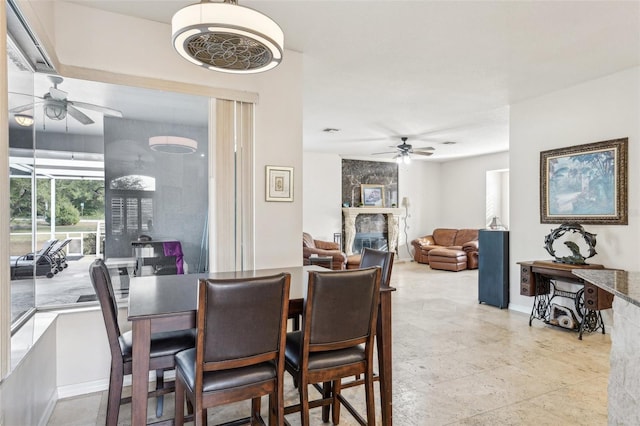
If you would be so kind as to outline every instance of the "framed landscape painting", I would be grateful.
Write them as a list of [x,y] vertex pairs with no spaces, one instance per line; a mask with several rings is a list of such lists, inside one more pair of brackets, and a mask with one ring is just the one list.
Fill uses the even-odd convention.
[[540,217],[541,223],[558,223],[575,222],[583,224],[613,224],[624,225],[628,224],[627,199],[627,166],[628,138],[623,138],[540,152],[540,169],[541,183],[540,194],[541,212]]

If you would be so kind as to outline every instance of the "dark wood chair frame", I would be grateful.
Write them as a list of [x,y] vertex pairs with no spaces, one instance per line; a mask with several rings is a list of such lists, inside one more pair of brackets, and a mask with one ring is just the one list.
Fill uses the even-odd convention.
[[[394,260],[395,253],[387,251],[378,250],[369,248],[364,248],[361,256],[361,260],[359,266],[360,269],[375,266],[381,266],[381,288],[389,287]],[[364,384],[360,376],[356,376],[356,380],[348,383],[342,383],[342,389],[356,386]],[[379,381],[379,376],[374,373],[374,381]]]
[[[122,398],[122,391],[124,376],[132,373],[132,360],[125,361],[119,341],[121,334],[118,322],[118,308],[108,270],[102,259],[97,259],[90,265],[90,277],[95,291],[100,304],[107,333],[111,355],[111,364],[107,405],[106,426],[117,426],[120,405],[132,402],[130,397]],[[148,392],[148,397],[157,397],[156,416],[161,418],[163,411],[163,396],[174,391],[174,380],[164,382],[164,372],[174,369],[175,363],[174,354],[169,354],[165,356],[150,358],[149,371],[156,370],[156,390]]]
[[[197,317],[197,331],[195,381],[193,392],[186,386],[184,374],[180,366],[176,370],[176,391],[175,426],[183,425],[185,395],[194,408],[194,424],[198,426],[207,424],[207,408],[223,405],[244,400],[251,399],[251,417],[225,422],[224,425],[255,424],[265,424],[260,413],[262,396],[269,395],[269,425],[282,425],[284,421],[283,381],[284,373],[284,352],[291,276],[287,272],[273,276],[225,280],[201,279],[199,283],[199,291]],[[271,280],[275,278],[282,279],[281,312],[277,350],[241,358],[210,362],[205,361],[205,347],[207,335],[206,311],[208,306],[207,284],[212,283],[232,284],[236,282],[247,283]],[[273,361],[276,366],[276,376],[271,380],[209,392],[203,392],[204,373],[209,372],[240,368],[267,362]],[[248,311],[252,308],[248,303],[243,309]],[[237,334],[237,338],[241,338],[241,334]],[[255,303],[262,303],[261,299]],[[245,330],[237,330],[241,333]]]
[[[376,266],[372,268],[340,271],[311,271],[304,308],[302,337],[300,358],[301,362],[299,366],[285,362],[286,369],[293,377],[300,396],[300,403],[285,408],[285,415],[300,412],[302,426],[309,426],[309,409],[323,406],[322,418],[325,423],[329,420],[329,409],[332,408],[332,420],[334,424],[338,424],[340,415],[340,404],[344,404],[347,409],[360,424],[375,424],[375,406],[373,390],[373,351],[379,300],[381,268]],[[310,339],[313,326],[312,322],[316,289],[320,276],[327,274],[343,274],[346,281],[349,275],[362,274],[371,274],[373,290],[369,308],[370,312],[366,334],[348,340],[319,343],[311,343]],[[334,351],[364,345],[364,359],[360,362],[319,369],[309,370],[309,354],[315,352]],[[340,393],[342,378],[364,374],[362,382],[365,386],[367,421],[362,417]],[[308,385],[313,385],[321,394],[321,399],[309,400]]]

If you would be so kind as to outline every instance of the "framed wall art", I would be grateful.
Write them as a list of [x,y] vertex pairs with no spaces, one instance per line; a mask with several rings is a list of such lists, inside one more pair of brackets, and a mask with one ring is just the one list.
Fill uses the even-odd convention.
[[541,184],[540,191],[541,223],[560,223],[575,222],[585,224],[613,224],[628,225],[627,186],[628,138],[623,138],[540,152],[540,168]]
[[270,166],[266,166],[266,201],[289,202],[293,202],[293,167]]
[[361,201],[364,207],[384,207],[384,185],[366,184],[361,184]]

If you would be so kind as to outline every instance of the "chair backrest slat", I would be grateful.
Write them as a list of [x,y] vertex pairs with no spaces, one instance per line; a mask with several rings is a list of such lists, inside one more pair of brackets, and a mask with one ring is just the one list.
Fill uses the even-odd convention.
[[207,364],[206,370],[221,368],[234,368],[230,365],[248,365],[252,363],[263,362],[266,357],[274,360],[282,344],[287,315],[290,279],[290,275],[283,273],[272,276],[247,279],[219,280],[200,280],[198,318],[198,357],[197,364]]

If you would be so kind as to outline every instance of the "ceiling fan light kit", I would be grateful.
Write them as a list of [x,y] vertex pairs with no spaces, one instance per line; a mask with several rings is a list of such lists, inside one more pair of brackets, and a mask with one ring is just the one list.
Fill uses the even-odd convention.
[[266,71],[275,67],[282,61],[284,48],[284,34],[279,25],[265,15],[255,10],[238,5],[236,0],[226,0],[222,2],[211,2],[204,0],[202,2],[188,6],[176,12],[172,19],[172,42],[177,52],[184,58],[192,63],[209,69],[228,73],[247,74]]
[[198,147],[197,141],[188,138],[175,136],[154,136],[149,138],[149,146],[153,151],[172,154],[190,154],[196,152]]
[[122,112],[114,109],[98,105],[82,102],[74,101],[67,98],[68,93],[56,87],[63,82],[63,78],[57,75],[49,75],[47,76],[53,85],[42,97],[34,96],[36,101],[10,109],[16,116],[25,111],[32,111],[36,105],[42,105],[44,116],[54,121],[61,121],[70,116],[85,126],[95,122],[78,108],[86,109],[98,112],[102,114],[122,118]]
[[33,125],[34,121],[34,120],[33,116],[25,114],[15,114],[14,116],[14,120],[15,120],[17,124],[23,127],[29,127]]

